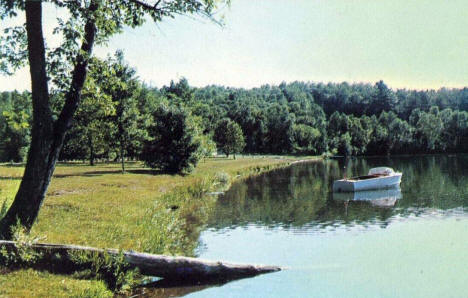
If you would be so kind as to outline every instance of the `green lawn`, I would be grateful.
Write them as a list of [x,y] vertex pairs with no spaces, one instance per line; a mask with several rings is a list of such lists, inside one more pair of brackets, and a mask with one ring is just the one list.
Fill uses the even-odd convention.
[[[31,232],[32,236],[41,238],[43,242],[75,244],[107,248],[129,249],[154,253],[193,255],[203,223],[215,202],[215,197],[202,195],[207,191],[220,186],[219,177],[226,177],[223,173],[227,173],[231,181],[243,177],[288,164],[301,158],[289,157],[273,157],[239,157],[235,160],[222,158],[212,158],[200,163],[192,174],[186,176],[157,174],[144,167],[139,162],[129,163],[125,174],[120,173],[120,164],[99,164],[95,166],[80,164],[59,164],[56,170],[37,221]],[[10,273],[4,270],[0,277],[0,296],[12,297],[33,295],[38,296],[60,296],[81,295],[87,288],[98,297],[107,293],[102,282],[74,279],[70,277],[28,270],[21,270]],[[8,204],[13,199],[20,182],[23,166],[0,165],[0,205],[6,200]]]

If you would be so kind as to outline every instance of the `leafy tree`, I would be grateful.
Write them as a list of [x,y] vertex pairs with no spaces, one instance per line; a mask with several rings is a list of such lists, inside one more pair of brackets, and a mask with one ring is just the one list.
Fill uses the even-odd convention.
[[110,151],[110,141],[112,133],[116,130],[114,122],[110,121],[111,117],[115,115],[116,105],[112,100],[111,96],[105,93],[100,91],[103,83],[101,79],[102,69],[100,66],[103,62],[94,58],[90,68],[90,75],[88,76],[82,92],[82,102],[74,117],[71,129],[67,132],[67,136],[61,154],[61,159],[88,159],[91,166],[95,164],[94,163],[96,156],[103,156]]
[[187,78],[181,78],[176,84],[172,80],[169,87],[163,87],[162,90],[163,94],[172,102],[177,103],[188,105],[192,105],[194,98],[194,90],[190,87]]
[[467,147],[464,140],[466,140],[468,129],[468,113],[463,111],[453,111],[450,109],[444,109],[440,114],[441,122],[442,120],[444,128],[442,131],[441,140],[443,147],[452,152],[464,152],[465,148]]
[[[245,141],[246,145],[244,149],[245,152],[254,153],[265,152],[267,127],[267,118],[264,111],[253,104],[243,102],[236,105],[228,111],[228,114],[231,119],[240,125],[243,132],[245,132]],[[221,119],[218,119],[218,123]]]
[[194,129],[194,133],[196,141],[201,145],[197,151],[198,158],[203,158],[211,156],[216,153],[217,148],[212,136],[212,133],[205,133],[204,124],[203,118],[199,116],[195,116],[190,112],[190,118],[191,124]]
[[392,152],[393,153],[407,153],[411,145],[413,138],[413,129],[406,121],[396,118],[390,123],[388,130],[388,153]]
[[231,120],[226,118],[219,122],[214,135],[214,139],[219,149],[226,154],[227,158],[231,154],[233,154],[241,152],[245,146],[244,136],[240,127],[237,123]]
[[351,143],[352,139],[352,138],[348,132],[347,132],[337,137],[335,137],[336,146],[338,153],[339,153],[345,156],[348,156],[353,154],[353,147]]
[[363,127],[359,118],[354,117],[350,115],[350,125],[349,132],[351,139],[351,150],[353,155],[359,155],[363,154],[366,150],[367,146],[370,141],[370,137],[367,131]]
[[15,91],[14,91],[8,99],[8,102],[3,102],[0,111],[0,159],[3,161],[10,161],[19,162],[23,161],[26,155],[30,139],[30,131],[31,113],[30,96],[26,93],[21,94]]
[[294,114],[290,113],[288,107],[284,104],[275,103],[267,109],[267,132],[265,138],[266,146],[269,153],[273,153],[280,154],[291,152],[293,147],[293,126],[295,121]]
[[138,147],[145,138],[145,132],[138,124],[140,117],[140,113],[138,109],[137,93],[140,89],[139,83],[136,77],[136,71],[124,62],[124,57],[122,51],[117,51],[114,57],[109,57],[105,62],[98,65],[100,70],[98,77],[101,89],[104,93],[109,95],[114,103],[115,107],[115,112],[111,120],[115,125],[115,130],[113,134],[113,138],[119,150],[119,154],[122,168],[122,172],[125,172],[125,156],[130,147],[132,151],[139,151]]
[[437,150],[440,143],[440,136],[443,129],[443,124],[441,120],[438,116],[433,113],[428,113],[422,112],[416,124],[415,129],[415,138],[420,149],[424,152],[433,152]]
[[303,124],[293,125],[294,143],[294,153],[305,154],[317,154],[318,152],[319,145],[321,134],[319,130],[313,127]]
[[387,150],[386,141],[388,137],[388,129],[387,125],[383,125],[375,115],[372,115],[369,119],[369,123],[370,123],[369,127],[371,128],[370,139],[367,148],[366,153],[373,155],[382,155],[387,154]]
[[[87,74],[87,68],[94,44],[103,44],[111,36],[122,31],[125,26],[139,26],[150,16],[155,22],[182,14],[198,14],[213,19],[213,10],[222,1],[206,0],[159,1],[153,3],[137,0],[115,1],[105,0],[73,1],[57,0],[50,3],[69,12],[68,20],[59,20],[54,32],[63,36],[63,42],[55,49],[46,49],[42,26],[42,1],[18,1],[0,1],[0,21],[24,11],[26,16],[25,25],[7,29],[2,37],[0,70],[9,74],[29,61],[32,87],[33,119],[30,148],[22,181],[12,205],[0,222],[0,236],[5,239],[12,239],[11,227],[18,222],[28,230],[32,227],[43,201],[68,129],[81,100],[81,93]],[[57,120],[53,117],[50,101],[49,77],[54,86],[64,94],[64,103]]]
[[396,97],[390,88],[389,89],[383,81],[380,81],[375,84],[375,92],[372,101],[370,109],[372,114],[379,114],[384,111],[389,111],[393,109],[396,103]]
[[201,142],[197,135],[197,129],[193,122],[189,113],[181,107],[169,107],[165,105],[161,105],[153,114],[153,123],[149,128],[150,140],[145,141],[142,153],[141,158],[149,167],[158,169],[171,174],[191,172],[198,162],[201,156],[200,151]]
[[216,144],[212,138],[211,135],[203,134],[199,134],[198,136],[200,144],[200,150],[199,150],[201,157],[209,157],[216,153],[217,149]]

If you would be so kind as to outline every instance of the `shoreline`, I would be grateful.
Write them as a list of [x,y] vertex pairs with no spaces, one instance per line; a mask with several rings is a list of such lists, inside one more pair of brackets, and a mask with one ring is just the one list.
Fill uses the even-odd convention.
[[[215,197],[209,198],[205,195],[213,176],[223,171],[230,176],[229,183],[298,163],[322,160],[316,156],[308,158],[287,156],[281,158],[270,156],[261,158],[239,157],[235,160],[229,159],[217,159],[200,163],[193,174],[186,176],[152,175],[137,163],[129,164],[129,174],[119,174],[118,165],[108,164],[99,164],[93,167],[84,165],[77,166],[64,164],[59,165],[48,192],[46,200],[38,221],[33,228],[31,237],[47,237],[47,242],[94,246],[104,248],[128,249],[137,251],[192,256],[198,241],[200,230],[216,201]],[[57,296],[77,295],[89,291],[99,293],[99,297],[113,294],[104,286],[102,280],[78,280],[72,276],[52,274],[25,268],[0,275],[0,296],[22,296],[46,294]],[[22,167],[0,166],[0,176],[13,178],[0,181],[3,198],[13,197],[20,181]]]

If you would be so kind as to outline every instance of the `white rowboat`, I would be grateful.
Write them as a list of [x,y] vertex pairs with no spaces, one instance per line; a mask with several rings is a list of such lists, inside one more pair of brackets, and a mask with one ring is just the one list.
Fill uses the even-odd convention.
[[396,172],[392,169],[387,167],[377,167],[379,168],[374,168],[369,171],[368,175],[355,177],[344,179],[334,181],[333,186],[333,192],[353,192],[357,191],[370,190],[391,188],[398,187],[401,182],[402,173]]

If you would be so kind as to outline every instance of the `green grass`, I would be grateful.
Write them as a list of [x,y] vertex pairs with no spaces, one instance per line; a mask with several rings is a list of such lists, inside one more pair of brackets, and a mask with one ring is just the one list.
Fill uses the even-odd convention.
[[0,271],[0,297],[88,297],[113,297],[112,292],[108,290],[102,281],[92,280],[82,280],[76,279],[63,275],[52,274],[45,272],[36,271],[31,269],[26,269],[10,272],[4,271]]
[[[184,255],[192,255],[198,243],[199,234],[208,215],[216,200],[214,196],[205,196],[206,192],[223,186],[227,179],[232,180],[260,173],[281,166],[287,165],[300,158],[290,157],[239,157],[235,160],[222,158],[212,158],[200,163],[194,172],[188,176],[155,174],[138,162],[129,163],[125,174],[120,173],[120,164],[99,164],[95,166],[80,164],[58,164],[38,219],[31,232],[32,237],[41,237],[43,242],[74,244],[108,248],[128,249],[153,253]],[[20,270],[11,273],[0,275],[0,296],[40,296],[50,290],[54,296],[80,294],[85,288],[100,294],[102,283],[95,281],[86,281],[29,270]],[[18,188],[23,170],[21,166],[1,165],[0,170],[0,208],[5,201],[5,207],[10,204]],[[36,291],[36,285],[45,292]]]

